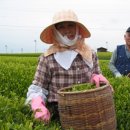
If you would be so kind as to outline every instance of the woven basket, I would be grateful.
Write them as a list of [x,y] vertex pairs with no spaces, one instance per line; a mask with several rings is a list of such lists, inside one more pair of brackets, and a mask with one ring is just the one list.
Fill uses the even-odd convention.
[[87,90],[84,92],[66,92],[66,90],[69,90],[73,87],[69,87],[61,89],[58,92],[58,106],[61,124],[63,129],[66,130],[110,130],[116,130],[116,122],[115,109],[114,105],[113,96],[110,88],[109,85],[108,85],[101,86],[103,87]]

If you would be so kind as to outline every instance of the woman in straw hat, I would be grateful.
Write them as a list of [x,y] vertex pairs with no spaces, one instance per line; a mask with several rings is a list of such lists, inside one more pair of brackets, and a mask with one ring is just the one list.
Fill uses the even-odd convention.
[[[99,87],[101,82],[104,83],[108,83],[107,79],[102,75],[99,67],[97,58],[96,54],[89,46],[85,44],[84,39],[90,37],[90,33],[86,27],[81,23],[78,20],[76,15],[73,11],[69,10],[67,11],[63,11],[59,12],[54,16],[53,20],[53,24],[50,25],[43,30],[40,36],[41,40],[46,43],[48,44],[52,44],[52,45],[47,51],[47,52],[40,56],[39,64],[38,64],[34,79],[32,83],[28,89],[26,103],[30,104],[32,109],[35,113],[35,118],[36,118],[45,122],[48,122],[50,119],[50,115],[54,117],[58,117],[57,92],[60,88],[67,87],[73,84],[77,84],[89,82],[96,84],[97,87]],[[46,103],[47,103],[47,107],[46,108]],[[49,111],[47,108],[50,108]]]

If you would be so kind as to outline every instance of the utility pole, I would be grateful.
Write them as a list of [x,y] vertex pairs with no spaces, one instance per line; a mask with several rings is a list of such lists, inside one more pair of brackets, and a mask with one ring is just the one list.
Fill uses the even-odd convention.
[[106,40],[106,46],[108,52],[108,42]]
[[5,45],[5,48],[7,54],[7,45]]
[[21,48],[21,53],[23,53],[23,48]]
[[13,53],[13,50],[11,50],[11,53]]
[[34,40],[35,44],[35,54],[36,52],[37,47],[36,49],[37,46],[37,42],[38,41]]

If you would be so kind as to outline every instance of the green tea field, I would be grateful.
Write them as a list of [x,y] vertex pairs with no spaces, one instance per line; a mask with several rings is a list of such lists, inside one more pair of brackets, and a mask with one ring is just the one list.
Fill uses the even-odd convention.
[[[33,118],[33,114],[29,106],[25,106],[25,102],[27,90],[33,79],[33,78],[38,61],[38,56],[41,54],[28,54],[20,55],[14,54],[16,55],[0,55],[0,130],[61,130],[61,126],[56,121],[52,121],[49,125],[44,125],[44,123],[36,120]],[[128,77],[116,78],[113,76],[108,67],[109,61],[111,54],[112,53],[98,53],[99,61],[101,69],[103,74],[110,82],[114,89],[114,99],[116,111],[117,123],[117,129],[120,130],[130,130],[130,80]]]

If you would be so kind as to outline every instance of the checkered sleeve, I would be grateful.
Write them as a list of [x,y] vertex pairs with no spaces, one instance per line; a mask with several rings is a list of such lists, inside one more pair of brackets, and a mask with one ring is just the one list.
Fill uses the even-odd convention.
[[93,51],[93,56],[92,54],[93,62],[93,66],[94,64],[93,69],[93,73],[96,74],[100,74],[101,72],[100,66],[99,65],[99,61],[97,55],[95,51]]
[[39,57],[39,61],[36,71],[33,82],[32,81],[33,84],[41,87],[47,90],[48,90],[48,84],[50,81],[50,75],[49,70],[47,65],[47,61],[45,57],[42,55]]

